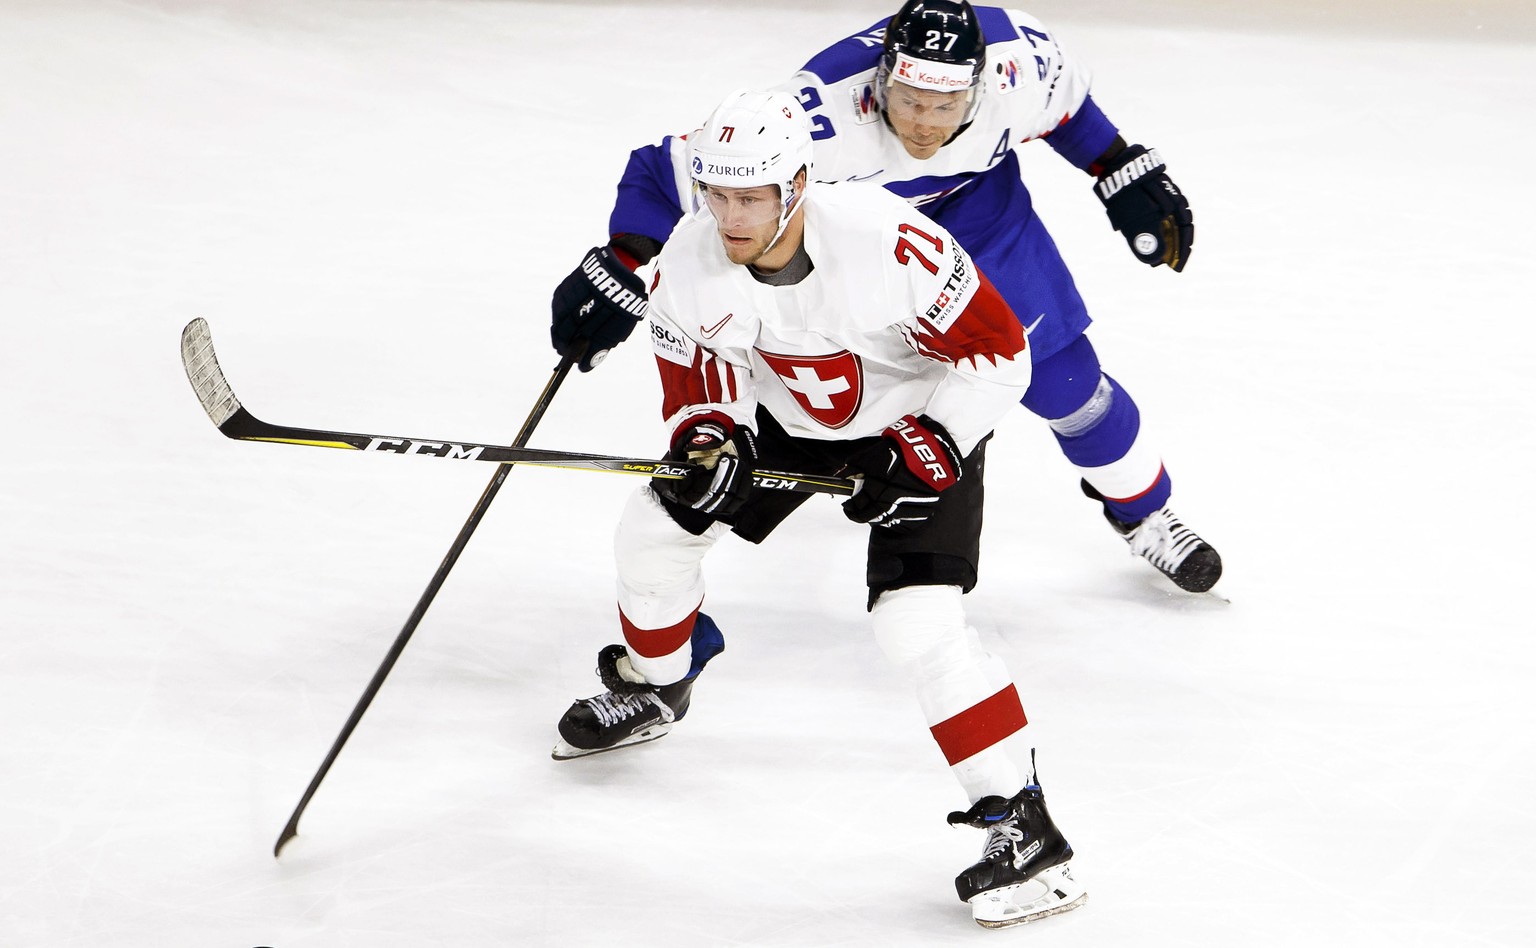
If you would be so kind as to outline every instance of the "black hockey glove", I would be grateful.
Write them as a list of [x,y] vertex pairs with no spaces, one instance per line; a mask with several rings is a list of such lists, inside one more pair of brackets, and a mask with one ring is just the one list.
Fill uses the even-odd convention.
[[751,429],[738,426],[731,432],[727,421],[711,419],[694,424],[679,433],[668,455],[669,460],[690,462],[701,466],[682,480],[653,478],[652,487],[659,494],[675,502],[716,517],[726,517],[736,512],[746,502],[753,488],[753,474],[757,458],[755,437]]
[[553,346],[563,357],[579,358],[578,369],[587,373],[603,360],[608,351],[626,339],[645,314],[648,305],[646,290],[642,280],[619,260],[610,247],[591,248],[580,265],[556,287],[552,301],[551,337]]
[[1183,270],[1192,251],[1194,226],[1188,201],[1166,174],[1166,168],[1159,154],[1140,145],[1128,145],[1107,162],[1094,190],[1104,204],[1113,227],[1122,234],[1138,259],[1153,267],[1165,264],[1175,271]]
[[846,516],[853,521],[886,527],[929,519],[941,492],[957,483],[962,473],[960,452],[943,426],[925,415],[915,417],[908,414],[886,429],[879,441],[855,454],[848,463],[855,473],[862,475],[862,486],[842,505]]

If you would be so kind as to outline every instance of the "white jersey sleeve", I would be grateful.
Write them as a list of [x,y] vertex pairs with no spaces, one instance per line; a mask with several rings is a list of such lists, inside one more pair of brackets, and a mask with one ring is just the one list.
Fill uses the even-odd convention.
[[925,413],[945,426],[964,453],[968,453],[1022,397],[1031,380],[1031,363],[1025,335],[1016,316],[959,243],[940,225],[911,208],[906,208],[885,235],[894,272],[903,283],[910,308],[892,328],[918,356],[943,366],[945,370],[928,396]]
[[[727,418],[732,425],[753,427],[757,404],[750,349],[706,338],[708,327],[699,322],[698,286],[676,279],[662,279],[660,274],[675,272],[667,263],[676,259],[682,246],[669,253],[667,248],[655,262],[648,315],[654,353],[660,370],[664,396],[663,415],[672,434],[708,416]],[[690,273],[692,268],[684,267],[682,273]]]

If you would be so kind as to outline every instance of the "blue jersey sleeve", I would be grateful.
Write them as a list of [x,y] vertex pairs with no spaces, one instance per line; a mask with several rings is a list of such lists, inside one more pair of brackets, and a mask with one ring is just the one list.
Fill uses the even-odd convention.
[[1043,139],[1074,166],[1087,171],[1094,160],[1104,153],[1120,132],[1088,95],[1078,112]]
[[678,193],[671,160],[673,136],[667,136],[660,144],[646,146],[632,151],[628,164],[618,186],[618,197],[609,221],[609,234],[628,233],[642,235],[664,243],[683,214],[681,197]]
[[877,22],[867,29],[841,40],[817,54],[805,64],[802,71],[811,73],[827,85],[833,85],[861,72],[874,68],[878,65],[883,51],[881,37],[888,21],[888,17]]

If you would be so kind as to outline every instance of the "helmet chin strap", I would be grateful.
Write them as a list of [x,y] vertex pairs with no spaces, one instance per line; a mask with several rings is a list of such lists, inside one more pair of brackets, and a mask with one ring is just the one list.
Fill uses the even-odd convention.
[[[790,222],[800,210],[804,203],[805,192],[808,188],[809,181],[806,186],[793,196],[793,206],[780,214],[781,220],[773,238],[769,243],[767,252],[771,252],[782,237]],[[793,187],[792,181],[789,187]]]

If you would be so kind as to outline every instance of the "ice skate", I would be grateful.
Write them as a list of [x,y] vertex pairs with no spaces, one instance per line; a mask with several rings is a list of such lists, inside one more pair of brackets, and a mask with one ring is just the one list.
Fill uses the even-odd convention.
[[683,718],[689,708],[694,682],[705,664],[723,649],[723,638],[712,620],[699,612],[691,640],[694,659],[689,675],[676,683],[658,687],[647,683],[631,667],[627,651],[623,645],[609,645],[599,653],[597,672],[606,690],[596,696],[574,702],[558,723],[559,740],[551,752],[554,759],[565,760],[600,753],[655,740],[667,734],[677,720]]
[[[1115,518],[1106,506],[1103,512],[1109,523],[1128,543],[1132,553],[1145,559],[1182,589],[1189,592],[1205,592],[1211,589],[1222,575],[1222,563],[1219,553],[1179,519],[1169,507],[1165,506],[1134,523],[1126,523]],[[1081,487],[1088,497],[1103,502],[1103,496],[1084,480]]]
[[1040,786],[1032,782],[1011,799],[994,796],[983,797],[967,811],[950,813],[948,820],[952,825],[968,825],[987,830],[988,836],[981,860],[955,878],[959,898],[971,906],[973,918],[981,927],[1000,928],[1023,924],[1080,907],[1087,902],[1087,892],[1071,875],[1072,849],[1048,815]]

